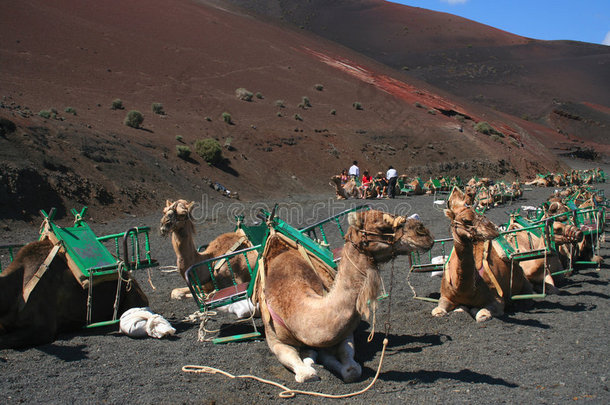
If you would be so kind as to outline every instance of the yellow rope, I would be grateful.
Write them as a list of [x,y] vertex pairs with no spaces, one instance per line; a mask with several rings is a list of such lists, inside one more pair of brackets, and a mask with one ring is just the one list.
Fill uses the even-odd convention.
[[281,398],[290,398],[294,397],[298,394],[329,398],[347,398],[362,394],[369,390],[376,382],[380,373],[384,358],[386,349],[388,343],[388,339],[384,338],[381,356],[377,371],[373,379],[369,385],[361,390],[355,392],[344,394],[328,394],[310,391],[298,390],[294,390],[276,382],[251,375],[234,375],[216,368],[206,366],[190,365],[186,365],[182,367],[182,372],[193,373],[221,374],[232,379],[240,378],[247,379],[251,379],[277,387],[283,390],[277,395]]

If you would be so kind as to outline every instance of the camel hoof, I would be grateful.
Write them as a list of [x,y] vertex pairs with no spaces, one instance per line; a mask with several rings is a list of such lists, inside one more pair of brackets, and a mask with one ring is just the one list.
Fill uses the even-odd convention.
[[553,285],[548,284],[545,286],[546,294],[549,295],[554,295],[559,294],[560,290],[556,287]]
[[437,307],[432,310],[431,314],[436,317],[441,317],[446,315],[447,313],[448,312],[444,309],[440,307]]
[[595,255],[592,260],[594,262],[598,264],[598,265],[604,262],[604,260],[601,256]]
[[489,320],[492,319],[492,315],[490,311],[488,309],[484,308],[480,310],[477,313],[475,318],[477,322],[484,322]]
[[353,361],[341,369],[341,374],[343,381],[347,383],[357,381],[355,380],[359,379],[362,373],[362,368],[357,362]]
[[315,369],[311,366],[303,366],[295,370],[295,380],[300,383],[306,382],[310,382],[319,381],[320,377],[317,374]]
[[469,311],[467,307],[463,306],[459,306],[452,312],[460,313],[464,312],[468,313]]

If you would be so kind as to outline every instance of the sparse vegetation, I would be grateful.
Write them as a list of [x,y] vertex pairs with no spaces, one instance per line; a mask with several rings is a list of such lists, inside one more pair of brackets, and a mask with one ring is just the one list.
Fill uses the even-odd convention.
[[230,113],[226,112],[223,112],[221,115],[223,121],[228,124],[231,125],[233,124],[232,118]]
[[186,160],[190,157],[191,153],[191,148],[186,145],[176,145],[176,152],[178,157],[182,159]]
[[294,114],[294,119],[299,121],[303,121],[302,117],[298,114]]
[[277,117],[282,117],[283,116],[281,112],[279,111],[276,113]]
[[315,84],[314,86],[314,90],[315,89],[319,91],[323,91],[324,87],[322,84]]
[[117,98],[113,100],[111,105],[111,109],[116,110],[123,110],[124,108],[122,100]]
[[218,163],[222,160],[222,151],[221,146],[218,141],[212,138],[207,138],[196,140],[194,145],[196,153],[201,157],[210,165],[214,165]]
[[436,115],[436,110],[432,109],[429,109],[427,112],[432,115]]
[[495,135],[503,138],[504,134],[494,129],[489,123],[482,121],[481,121],[474,125],[474,130],[483,134],[488,135]]
[[284,100],[276,100],[275,103],[276,106],[280,108],[285,108],[285,104]]
[[331,109],[330,112],[331,115],[336,115],[337,111],[335,109]]
[[64,110],[64,112],[69,113],[67,114],[77,115],[76,110],[75,108],[71,107],[66,107]]
[[165,112],[161,103],[153,103],[152,106],[152,112],[159,115],[165,115]]
[[177,140],[175,141],[182,142],[183,142],[183,137],[180,135],[176,135],[175,139]]
[[124,121],[124,124],[130,127],[138,129],[142,124],[144,120],[143,116],[139,111],[135,110],[130,110],[127,115]]
[[241,100],[251,102],[254,95],[253,94],[253,93],[244,88],[239,88],[235,90],[236,97],[240,99]]
[[419,102],[415,102],[414,105],[418,108],[423,108],[423,105]]
[[304,109],[311,107],[312,107],[311,103],[308,97],[303,95],[301,104],[299,104],[299,108],[300,107]]
[[261,94],[263,93],[257,92],[255,96],[256,96],[257,99],[264,99],[264,96]]
[[206,121],[211,122],[212,120],[212,118],[208,116],[206,116],[205,119]]
[[51,118],[55,119],[56,117],[56,113],[51,110],[42,110],[37,114],[41,117],[47,119],[51,119]]
[[359,102],[355,102],[351,105],[357,110],[363,110],[363,107],[361,103]]

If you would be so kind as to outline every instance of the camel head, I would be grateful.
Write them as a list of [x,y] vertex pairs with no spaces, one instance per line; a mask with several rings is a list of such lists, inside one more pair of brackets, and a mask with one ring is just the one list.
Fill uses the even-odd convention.
[[431,233],[419,220],[392,215],[381,211],[371,210],[359,212],[350,213],[348,219],[350,227],[345,238],[350,242],[360,251],[370,256],[377,262],[385,262],[397,255],[404,255],[416,251],[425,251],[430,249],[434,243],[434,239]]
[[[545,212],[545,217],[551,217],[562,214],[570,212],[570,209],[566,205],[558,201],[554,201],[543,204],[543,208]],[[563,221],[567,220],[567,215],[555,218],[559,221]]]
[[476,242],[493,239],[499,236],[497,228],[491,221],[484,216],[476,212],[472,206],[468,202],[468,197],[458,188],[455,187],[447,202],[448,209],[445,210],[445,214],[451,221],[451,229],[455,239]]
[[163,210],[163,216],[160,222],[160,231],[162,236],[166,236],[173,232],[181,230],[190,224],[192,227],[192,222],[190,218],[190,213],[194,204],[193,200],[190,202],[180,199],[173,202],[166,200],[166,206]]

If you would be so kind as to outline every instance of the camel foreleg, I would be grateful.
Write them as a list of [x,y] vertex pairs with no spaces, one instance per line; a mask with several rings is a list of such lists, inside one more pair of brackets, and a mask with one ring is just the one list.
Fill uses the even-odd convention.
[[315,359],[310,356],[305,358],[305,361],[300,357],[298,349],[292,346],[282,343],[277,337],[271,327],[269,327],[265,324],[266,339],[268,346],[272,352],[285,367],[292,371],[295,375],[295,380],[298,382],[318,381],[320,379],[312,365],[313,365]]
[[354,360],[355,352],[355,347],[353,339],[353,335],[351,335],[335,347],[336,356],[329,350],[322,350],[320,353],[320,361],[324,366],[333,372],[340,375],[345,382],[352,382],[360,378],[362,371],[360,364]]
[[440,317],[444,316],[451,311],[455,309],[457,305],[452,302],[445,297],[441,296],[440,300],[439,298],[438,306],[431,311],[432,315],[436,317]]

